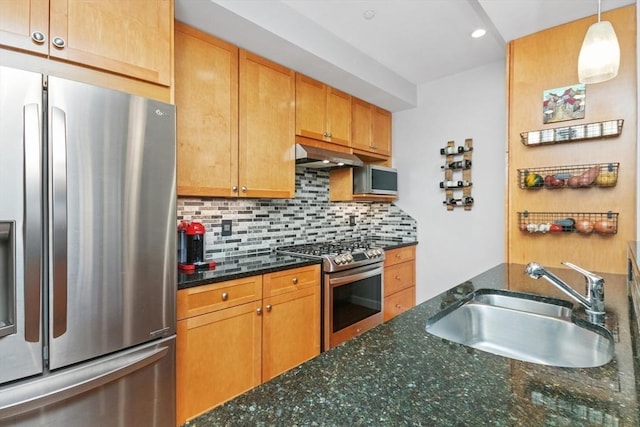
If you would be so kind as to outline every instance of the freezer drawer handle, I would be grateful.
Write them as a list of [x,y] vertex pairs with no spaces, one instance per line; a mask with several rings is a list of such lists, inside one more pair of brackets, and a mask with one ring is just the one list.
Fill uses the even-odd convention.
[[52,377],[24,385],[16,386],[14,390],[8,389],[2,391],[10,401],[0,406],[0,419],[12,417],[48,405],[65,400],[97,388],[124,377],[158,361],[167,355],[169,348],[164,346],[147,351],[132,354],[127,357],[118,358],[105,362],[92,365],[91,369],[83,368],[59,375],[55,380],[51,381]]

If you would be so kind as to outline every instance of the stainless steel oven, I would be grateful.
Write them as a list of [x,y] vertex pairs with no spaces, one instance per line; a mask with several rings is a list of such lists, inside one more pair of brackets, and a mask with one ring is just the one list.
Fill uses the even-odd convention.
[[373,264],[332,273],[324,273],[323,284],[323,345],[324,349],[329,349],[362,333],[382,323],[383,319],[383,266],[381,261]]
[[384,251],[367,241],[344,241],[322,242],[278,248],[277,252],[322,260],[322,316],[321,335],[322,351],[327,350],[382,323],[383,319],[383,271]]

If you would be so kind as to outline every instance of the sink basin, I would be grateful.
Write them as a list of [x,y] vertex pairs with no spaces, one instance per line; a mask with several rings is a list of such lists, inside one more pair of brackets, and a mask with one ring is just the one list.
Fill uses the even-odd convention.
[[578,320],[572,320],[572,304],[562,300],[509,291],[485,289],[479,289],[427,320],[426,329],[429,333],[447,340],[498,355],[528,362],[561,367],[585,368],[605,365],[612,359],[614,351],[613,335],[603,327]]

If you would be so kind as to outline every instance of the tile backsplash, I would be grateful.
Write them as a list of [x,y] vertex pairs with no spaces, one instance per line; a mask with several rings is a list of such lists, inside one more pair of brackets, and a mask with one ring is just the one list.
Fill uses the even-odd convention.
[[[205,258],[209,259],[269,251],[279,246],[313,242],[374,236],[393,240],[412,241],[417,237],[417,222],[394,204],[382,203],[329,202],[329,172],[324,170],[296,168],[296,190],[295,199],[243,199],[179,197],[177,201],[178,220],[199,221],[206,226],[205,247]],[[223,219],[232,221],[232,236],[222,236],[221,223]],[[355,216],[355,226],[350,225],[350,216]]]

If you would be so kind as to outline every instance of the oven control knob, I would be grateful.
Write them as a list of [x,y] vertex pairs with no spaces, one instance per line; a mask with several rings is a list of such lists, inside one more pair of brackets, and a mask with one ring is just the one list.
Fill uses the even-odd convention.
[[352,257],[351,253],[347,253],[349,254],[346,254],[346,262],[352,262],[353,260],[353,255]]

